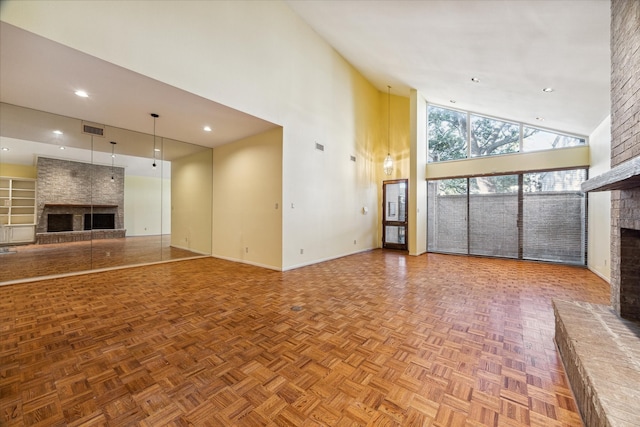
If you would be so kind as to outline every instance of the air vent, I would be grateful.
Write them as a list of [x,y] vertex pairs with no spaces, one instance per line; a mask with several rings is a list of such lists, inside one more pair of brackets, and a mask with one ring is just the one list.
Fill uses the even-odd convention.
[[315,144],[315,148],[320,151],[324,151],[324,145],[320,144],[316,142]]
[[82,132],[86,134],[97,136],[104,137],[104,128],[96,125],[92,125],[83,123],[83,128]]
[[350,159],[352,162],[356,162],[356,157],[352,155],[351,154]]

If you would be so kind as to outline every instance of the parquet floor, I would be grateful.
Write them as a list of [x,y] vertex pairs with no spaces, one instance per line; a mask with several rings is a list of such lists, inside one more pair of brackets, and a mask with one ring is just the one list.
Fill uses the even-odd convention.
[[581,426],[581,422],[553,341],[554,325],[551,298],[574,299],[607,305],[608,285],[586,269],[526,262],[430,254],[412,258],[400,252],[376,250],[282,273],[210,258],[197,259],[0,287],[0,413],[2,426],[471,426]]
[[143,236],[75,242],[56,244],[39,244],[12,246],[7,248],[12,253],[0,255],[0,282],[4,282],[22,279],[49,276],[73,272],[156,262],[199,256],[199,254],[170,246],[170,234],[161,236]]

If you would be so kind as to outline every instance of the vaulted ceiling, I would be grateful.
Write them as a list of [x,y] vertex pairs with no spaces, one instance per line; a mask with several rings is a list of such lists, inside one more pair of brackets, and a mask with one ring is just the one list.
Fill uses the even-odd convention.
[[[381,91],[386,91],[388,85],[392,86],[392,93],[408,97],[410,89],[417,89],[432,103],[510,119],[566,132],[588,136],[610,112],[610,2],[606,0],[435,0],[359,1],[288,0],[287,4]],[[552,88],[554,92],[543,92],[542,88]]]
[[[610,62],[609,55],[609,2],[605,0],[566,0],[478,1],[472,0],[388,1],[348,0],[338,1],[292,0],[285,3],[381,91],[386,92],[389,84],[394,94],[408,97],[411,89],[419,90],[429,102],[523,122],[575,134],[589,135],[609,113]],[[160,102],[172,109],[163,123],[163,136],[211,147],[271,128],[274,124],[180,90],[53,42],[5,23],[0,23],[0,101],[149,133],[153,124],[147,112]],[[81,103],[61,105],[56,91],[68,91],[68,79],[75,73],[83,73],[83,78],[97,79],[93,87],[103,87],[102,105],[89,108]],[[194,119],[203,122],[213,115],[224,118],[214,134],[203,136],[202,128],[193,126]],[[554,92],[542,92],[547,86]]]

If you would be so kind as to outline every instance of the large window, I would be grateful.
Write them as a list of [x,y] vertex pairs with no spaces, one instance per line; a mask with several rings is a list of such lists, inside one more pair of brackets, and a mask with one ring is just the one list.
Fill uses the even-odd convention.
[[581,183],[586,180],[586,170],[582,169],[571,170],[527,173],[523,175],[523,238],[522,242],[523,258],[527,259],[581,264],[585,264],[586,232],[586,202],[585,195],[580,190]]
[[509,175],[433,180],[428,181],[428,251],[548,261],[584,265],[586,261],[586,197],[580,190],[580,185],[586,178],[586,169],[540,172]]
[[571,147],[585,144],[585,139],[573,136],[565,135],[524,126],[523,150],[524,152],[550,149]]
[[520,128],[518,124],[512,123],[475,115],[470,115],[471,121],[470,146],[470,153],[471,157],[489,156],[499,154],[514,153],[519,151]]
[[457,111],[433,106],[429,106],[428,111],[428,130],[429,162],[433,162],[462,159],[467,157],[467,114]]
[[586,138],[567,135],[526,125],[445,108],[429,104],[428,109],[428,162],[436,162],[531,151],[571,147],[586,144]]

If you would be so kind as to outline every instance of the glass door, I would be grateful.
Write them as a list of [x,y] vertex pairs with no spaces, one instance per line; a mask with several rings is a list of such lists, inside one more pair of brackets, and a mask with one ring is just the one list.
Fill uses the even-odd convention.
[[384,214],[382,227],[383,231],[383,248],[407,250],[407,233],[408,221],[407,216],[408,180],[403,180],[383,181],[383,210]]

